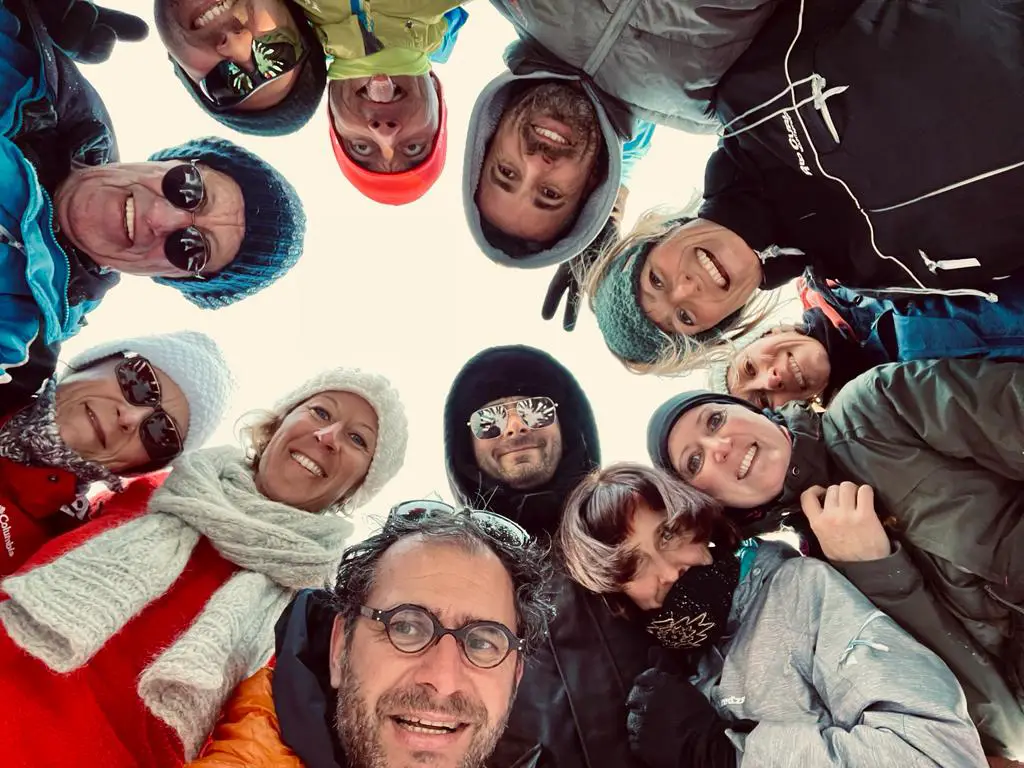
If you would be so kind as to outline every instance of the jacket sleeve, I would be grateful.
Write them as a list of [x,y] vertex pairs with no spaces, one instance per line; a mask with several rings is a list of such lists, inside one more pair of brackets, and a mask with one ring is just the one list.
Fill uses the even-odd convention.
[[623,143],[620,186],[629,186],[630,181],[633,170],[638,162],[647,155],[655,129],[655,124],[641,120],[631,138]]
[[[867,601],[850,582],[821,561],[802,559],[774,578],[769,589],[780,590],[770,622],[784,621],[794,640],[786,651],[793,667],[789,675],[780,675],[780,669],[765,671],[766,679],[777,684],[775,696],[820,702],[818,717],[760,717],[752,732],[734,736],[741,744],[740,768],[780,768],[797,765],[807,768],[875,768],[880,765],[907,768],[939,768],[985,766],[985,760],[977,732],[967,715],[963,692],[949,668]],[[763,612],[757,618],[759,631],[777,643],[776,626],[761,626],[766,619]],[[810,686],[811,691],[786,690],[794,686]]]
[[272,669],[263,668],[240,684],[225,706],[220,718],[198,759],[189,764],[190,768],[305,768],[298,757],[281,741],[279,724],[274,706],[271,683]]
[[1011,756],[1024,748],[1024,712],[985,652],[977,647],[960,622],[927,589],[921,573],[903,546],[896,541],[894,552],[887,558],[863,562],[832,562],[833,566],[869,599],[921,643],[935,653],[949,666],[964,690],[969,714],[978,728],[986,754]]
[[[872,486],[886,509],[896,517],[908,543],[999,585],[1020,584],[1024,578],[1024,447],[1024,363],[966,359],[893,363],[874,369],[848,384],[831,404],[822,421],[830,455],[847,476]],[[970,535],[956,535],[966,525]]]

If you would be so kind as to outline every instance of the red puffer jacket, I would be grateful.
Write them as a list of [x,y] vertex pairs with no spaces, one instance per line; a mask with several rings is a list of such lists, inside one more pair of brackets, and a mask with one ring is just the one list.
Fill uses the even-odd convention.
[[[137,694],[137,679],[150,663],[190,626],[212,595],[238,568],[220,556],[205,537],[193,551],[183,573],[161,598],[149,604],[96,654],[86,665],[66,675],[56,674],[42,662],[22,651],[0,626],[0,764],[7,768],[65,768],[69,766],[102,766],[106,768],[166,768],[184,764],[182,745],[174,732],[149,712]],[[165,479],[164,473],[137,478],[120,494],[110,494],[95,503],[102,505],[102,514],[79,528],[46,544],[23,566],[24,571],[52,561],[87,540],[144,513],[153,492]],[[7,598],[0,590],[0,601]]]
[[[44,467],[33,467],[0,457],[0,532],[2,539],[0,550],[0,577],[10,575],[24,563],[46,542],[79,526],[82,521],[60,509],[76,501],[76,476],[66,470]],[[0,429],[12,414],[0,420]]]

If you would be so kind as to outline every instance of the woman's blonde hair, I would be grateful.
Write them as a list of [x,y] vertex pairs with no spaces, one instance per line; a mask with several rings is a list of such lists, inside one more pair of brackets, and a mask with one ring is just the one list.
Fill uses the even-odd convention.
[[261,458],[268,444],[282,424],[285,414],[277,414],[267,410],[254,410],[242,415],[237,424],[237,434],[246,456],[253,470],[257,469]]
[[[670,375],[686,373],[726,359],[732,354],[730,347],[732,341],[749,333],[768,319],[778,304],[778,292],[773,290],[765,291],[757,290],[741,309],[733,325],[713,338],[702,340],[695,337],[669,334],[658,328],[663,344],[656,360],[639,362],[627,359],[613,352],[627,369],[636,374]],[[700,197],[696,196],[685,206],[679,209],[665,206],[653,208],[642,214],[631,231],[605,249],[589,269],[573,267],[583,272],[575,275],[581,286],[581,293],[587,296],[590,309],[597,314],[596,298],[600,287],[614,265],[627,253],[642,250],[648,251],[656,244],[670,237],[683,225],[695,219]]]

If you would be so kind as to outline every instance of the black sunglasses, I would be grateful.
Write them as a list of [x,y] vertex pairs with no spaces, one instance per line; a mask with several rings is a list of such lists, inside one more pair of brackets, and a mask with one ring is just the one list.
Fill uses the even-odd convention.
[[398,651],[409,654],[419,653],[434,645],[445,635],[452,635],[466,659],[475,666],[486,669],[495,667],[502,663],[512,651],[521,651],[525,642],[499,621],[472,621],[456,629],[445,628],[434,614],[424,607],[412,604],[403,604],[387,610],[377,610],[365,605],[359,607],[360,615],[383,624],[389,640]]
[[530,535],[525,529],[506,517],[485,510],[465,509],[460,511],[447,503],[431,500],[416,500],[401,503],[392,508],[388,519],[400,518],[407,521],[414,522],[430,517],[440,515],[448,517],[466,517],[472,520],[489,536],[497,542],[507,546],[520,547],[524,546],[530,541]]
[[168,170],[162,179],[161,188],[162,194],[173,207],[192,213],[194,224],[170,233],[166,238],[164,244],[165,255],[169,263],[178,268],[189,273],[195,278],[199,278],[209,262],[211,250],[207,239],[195,225],[195,213],[202,205],[206,198],[204,181],[194,159],[188,163],[177,165]]
[[494,439],[501,436],[508,424],[510,406],[514,408],[522,423],[530,430],[537,430],[553,425],[557,418],[557,403],[547,397],[531,397],[484,407],[474,412],[467,423],[474,437],[480,440]]
[[125,400],[132,405],[153,408],[153,412],[143,420],[139,427],[141,441],[147,453],[154,463],[166,463],[183,451],[183,441],[179,430],[173,419],[161,407],[161,387],[154,368],[145,357],[135,356],[124,359],[115,366],[115,377]]
[[292,36],[288,30],[280,28],[261,36],[253,38],[249,65],[253,72],[249,71],[230,60],[221,60],[198,84],[203,95],[218,108],[227,109],[238,106],[262,88],[288,72],[300,66],[307,56],[307,51],[301,40]]

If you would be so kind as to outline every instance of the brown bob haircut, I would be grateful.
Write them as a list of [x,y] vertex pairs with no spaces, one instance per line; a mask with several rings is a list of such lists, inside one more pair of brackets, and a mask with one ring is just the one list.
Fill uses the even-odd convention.
[[[666,512],[669,531],[692,533],[696,542],[706,542],[734,549],[738,541],[736,531],[723,514],[721,504],[665,471],[634,463],[619,463],[591,473],[575,488],[567,500],[558,534],[560,549],[571,578],[589,591],[609,597],[620,594],[635,572],[636,552],[621,546],[631,532],[633,518],[641,503],[655,512]],[[619,613],[617,601],[611,601],[612,609]]]

